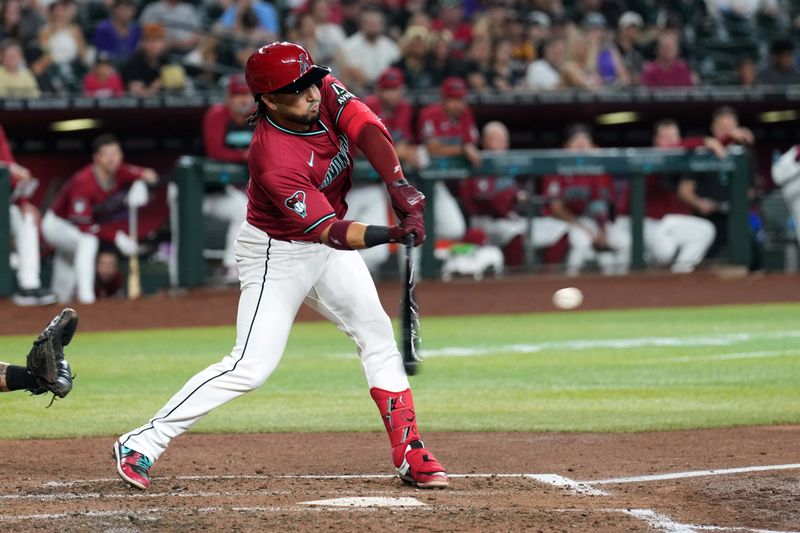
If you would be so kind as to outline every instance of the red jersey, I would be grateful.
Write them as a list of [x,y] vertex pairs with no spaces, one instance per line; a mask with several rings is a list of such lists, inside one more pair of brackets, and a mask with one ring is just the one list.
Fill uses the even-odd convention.
[[470,109],[466,107],[458,118],[453,119],[446,114],[442,104],[432,104],[421,110],[418,121],[419,127],[419,137],[422,143],[434,140],[442,144],[451,145],[460,145],[468,143],[478,143],[478,134],[473,115]]
[[692,77],[692,72],[688,64],[684,61],[679,59],[666,69],[656,61],[645,63],[641,76],[641,85],[647,87],[690,87],[694,85]]
[[370,95],[363,100],[366,105],[379,117],[389,132],[395,143],[402,142],[413,143],[412,119],[413,115],[413,109],[409,102],[403,99],[398,104],[394,110],[390,110],[383,107],[378,97],[374,95]]
[[212,159],[235,163],[247,163],[246,153],[253,135],[253,127],[245,123],[241,124],[234,121],[227,106],[223,104],[215,104],[208,109],[203,119],[203,137],[206,156]]
[[111,183],[106,187],[102,186],[95,175],[93,165],[89,164],[74,174],[61,189],[50,207],[54,214],[75,224],[81,231],[89,233],[99,233],[99,223],[105,222],[108,214],[117,210],[123,203],[124,198],[131,183],[140,178],[144,170],[140,167],[123,163],[119,168]]
[[347,210],[345,196],[351,186],[353,164],[352,141],[337,128],[338,117],[349,101],[355,98],[335,77],[328,75],[321,82],[320,117],[316,125],[306,132],[297,132],[286,129],[266,116],[259,120],[252,140],[248,158],[250,178],[247,187],[248,201],[247,222],[277,239],[318,242],[320,234],[337,218],[343,218]]
[[[586,176],[582,175],[574,176],[564,176],[552,175],[544,177],[544,190],[547,197],[552,200],[560,199],[568,210],[577,216],[590,216],[594,217],[607,215],[607,210],[611,197],[611,187],[612,181],[610,175]],[[598,205],[596,209],[592,204]]]
[[[677,176],[652,174],[646,177],[645,188],[645,214],[646,218],[660,219],[669,214],[691,214],[691,209],[680,200],[676,192]],[[624,215],[630,215],[630,181],[626,179],[617,196],[616,207],[617,214]]]
[[460,197],[463,205],[468,214],[475,216],[489,216],[495,218],[505,218],[513,211],[517,202],[518,187],[513,177],[479,177],[460,181],[459,186]]
[[84,77],[83,83],[84,95],[102,98],[106,98],[114,96],[123,96],[125,92],[124,84],[119,74],[115,73],[105,80],[100,80],[95,73],[91,72]]

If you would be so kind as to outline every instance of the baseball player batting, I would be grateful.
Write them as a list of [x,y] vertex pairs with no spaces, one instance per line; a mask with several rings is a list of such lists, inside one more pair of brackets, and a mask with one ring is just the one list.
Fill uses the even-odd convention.
[[[383,309],[366,265],[356,250],[401,241],[413,234],[416,247],[426,238],[423,222],[424,196],[405,180],[390,136],[376,115],[329,73],[330,69],[315,65],[305,48],[288,42],[274,42],[252,53],[245,68],[246,81],[259,107],[251,118],[257,124],[249,152],[248,211],[235,245],[241,288],[237,322],[237,341],[230,355],[195,375],[148,423],[120,437],[114,446],[117,471],[123,480],[143,490],[150,486],[149,469],[172,440],[213,409],[262,385],[276,368],[283,353],[292,323],[301,304],[306,303],[338,326],[355,341],[370,390],[389,435],[394,466],[404,482],[422,488],[441,488],[449,485],[445,470],[420,440],[412,394],[388,316]],[[344,197],[352,185],[352,149],[359,147],[385,182],[393,206],[402,223],[394,226],[367,225],[342,218],[347,209]]]

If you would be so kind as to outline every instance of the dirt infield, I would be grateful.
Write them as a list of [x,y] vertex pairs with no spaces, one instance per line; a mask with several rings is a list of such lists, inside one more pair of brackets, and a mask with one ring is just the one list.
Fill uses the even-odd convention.
[[[694,531],[800,531],[800,425],[627,434],[551,433],[427,433],[425,442],[454,475],[449,490],[422,491],[402,485],[389,468],[387,436],[377,433],[215,435],[190,434],[177,439],[152,470],[154,480],[149,493],[131,489],[117,479],[110,453],[113,437],[98,439],[27,441],[0,441],[3,474],[0,489],[0,529],[7,531],[317,531],[662,531],[674,533]],[[549,311],[551,292],[566,285],[580,286],[586,297],[583,309],[800,301],[800,278],[780,275],[735,279],[703,274],[688,276],[640,275],[623,279],[522,277],[482,282],[422,283],[418,293],[424,315]],[[163,294],[134,301],[105,301],[79,308],[82,331],[233,324],[238,292],[206,289],[178,297]],[[37,333],[58,308],[21,309],[0,301],[0,334]],[[399,290],[397,283],[380,285],[381,298],[390,314],[396,309]],[[344,506],[310,501],[350,498]],[[318,318],[303,310],[300,320]]]
[[[689,275],[642,274],[616,278],[587,276],[571,279],[555,276],[513,276],[479,282],[460,280],[449,283],[422,281],[417,288],[422,316],[536,312],[555,311],[550,299],[554,291],[568,285],[579,287],[586,296],[581,310],[617,309],[800,301],[800,276],[774,274],[756,277],[730,277],[706,273]],[[161,293],[134,301],[120,300],[102,300],[91,306],[74,305],[80,316],[80,331],[234,325],[239,292],[234,289],[198,289],[179,295]],[[0,335],[38,333],[54,314],[56,307],[18,308],[7,299],[0,302]],[[399,282],[387,282],[378,285],[380,297],[389,315],[396,315],[400,298]],[[297,320],[322,320],[316,313],[303,306]]]
[[[149,493],[130,488],[117,479],[110,453],[113,439],[1,442],[4,460],[4,481],[0,494],[0,529],[7,531],[53,530],[66,531],[326,531],[690,531],[712,526],[719,531],[800,530],[800,454],[796,443],[800,440],[800,426],[626,434],[552,434],[508,433],[482,434],[428,434],[428,444],[455,475],[449,490],[423,491],[402,485],[388,467],[388,445],[384,434],[314,434],[188,435],[177,440],[153,469],[153,484]],[[310,505],[305,502],[338,498],[382,498],[406,505],[401,507]],[[618,479],[664,473],[677,473],[677,479]],[[702,471],[748,467],[745,472]],[[558,485],[548,483],[545,474],[555,474]],[[567,485],[574,481],[588,482],[572,489]]]

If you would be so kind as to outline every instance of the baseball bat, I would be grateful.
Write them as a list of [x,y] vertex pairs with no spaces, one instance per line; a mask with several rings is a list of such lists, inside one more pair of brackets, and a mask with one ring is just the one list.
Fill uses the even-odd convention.
[[129,259],[129,267],[127,285],[128,299],[138,299],[141,295],[141,283],[138,252],[138,208],[134,207],[129,207],[129,233],[130,237],[133,242],[135,250]]
[[422,359],[418,352],[420,340],[419,331],[419,306],[416,299],[416,282],[414,272],[412,253],[414,246],[414,236],[410,235],[405,239],[404,290],[401,306],[402,340],[402,352],[404,367],[407,375],[415,375],[419,370]]

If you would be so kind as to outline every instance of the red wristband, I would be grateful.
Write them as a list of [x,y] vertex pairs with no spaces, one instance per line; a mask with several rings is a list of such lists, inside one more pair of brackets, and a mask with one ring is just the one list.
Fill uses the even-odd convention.
[[349,226],[354,222],[350,220],[339,220],[331,224],[328,234],[327,245],[333,248],[341,250],[351,250],[354,249],[347,244],[347,233]]

